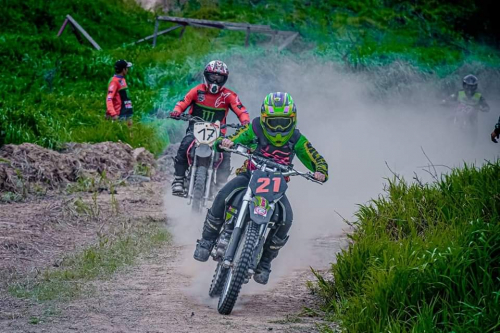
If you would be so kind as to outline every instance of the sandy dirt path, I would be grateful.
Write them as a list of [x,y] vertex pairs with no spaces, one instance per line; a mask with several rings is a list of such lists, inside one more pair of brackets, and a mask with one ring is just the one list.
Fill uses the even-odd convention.
[[[16,312],[16,318],[0,321],[0,332],[196,332],[318,332],[318,325],[324,324],[319,317],[309,317],[303,314],[304,307],[315,308],[317,300],[307,288],[306,281],[315,279],[308,266],[318,269],[326,269],[346,240],[342,236],[326,235],[308,240],[301,239],[307,228],[307,224],[298,224],[286,249],[274,263],[270,284],[266,286],[259,285],[252,281],[244,287],[235,308],[230,316],[220,316],[217,311],[217,300],[208,298],[208,290],[216,262],[199,263],[192,259],[195,239],[200,235],[202,223],[199,217],[189,217],[189,208],[182,199],[177,200],[163,194],[166,187],[164,183],[137,189],[132,196],[129,188],[124,191],[120,202],[132,202],[137,206],[130,209],[129,214],[149,214],[153,211],[166,212],[167,226],[173,236],[173,242],[138,260],[135,265],[123,269],[107,280],[91,282],[92,292],[68,303],[57,304],[53,314],[41,305],[25,310],[12,297],[6,305],[12,313]],[[145,193],[155,193],[151,200],[139,201],[133,199],[138,195],[144,198]],[[29,324],[32,315],[42,318],[35,324]],[[165,207],[161,209],[162,200]]]
[[[236,307],[230,316],[222,316],[217,313],[215,301],[206,296],[211,274],[215,263],[204,264],[192,263],[188,257],[192,250],[190,246],[168,245],[148,257],[142,259],[139,264],[116,275],[108,281],[100,281],[95,284],[96,290],[91,297],[78,300],[67,304],[61,313],[35,325],[28,324],[24,321],[13,322],[6,332],[191,332],[317,332],[317,324],[322,324],[320,319],[300,315],[304,307],[314,307],[316,300],[306,286],[306,280],[313,280],[313,275],[306,269],[293,270],[284,276],[276,278],[274,286],[262,287],[253,282],[245,286]],[[317,239],[318,248],[335,251],[341,243]],[[192,276],[194,271],[202,272],[197,277]]]

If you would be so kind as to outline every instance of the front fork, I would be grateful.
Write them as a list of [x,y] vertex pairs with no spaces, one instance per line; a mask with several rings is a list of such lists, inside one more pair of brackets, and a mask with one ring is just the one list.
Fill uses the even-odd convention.
[[210,159],[209,165],[205,187],[205,192],[203,206],[205,207],[207,202],[209,199],[211,186],[213,182],[212,183],[212,178],[214,170],[215,149],[212,149],[212,153]]
[[196,154],[195,154],[193,163],[191,168],[191,172],[188,191],[187,198],[188,196],[188,204],[189,206],[192,202],[193,195],[194,181],[197,168],[197,159],[198,161]]
[[250,201],[252,198],[252,192],[249,186],[242,200],[241,208],[238,213],[238,215],[233,231],[232,236],[229,243],[224,257],[223,264],[226,267],[230,267],[239,244],[242,232],[243,227],[244,219],[247,213],[248,208]]

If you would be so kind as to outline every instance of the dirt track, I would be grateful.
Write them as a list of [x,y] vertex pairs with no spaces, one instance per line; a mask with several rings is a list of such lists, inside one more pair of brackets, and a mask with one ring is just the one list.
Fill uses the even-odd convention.
[[[92,298],[81,299],[67,305],[61,313],[37,325],[28,324],[25,319],[14,321],[0,331],[5,332],[180,332],[216,332],[221,330],[225,332],[316,332],[321,320],[301,315],[304,306],[314,307],[315,300],[306,287],[305,282],[313,279],[312,273],[304,269],[291,272],[288,276],[280,280],[276,286],[268,289],[253,284],[244,286],[243,294],[231,316],[220,316],[216,309],[216,301],[204,296],[210,280],[201,281],[193,278],[189,271],[184,265],[187,250],[185,246],[166,246],[157,253],[143,260],[140,264],[116,275],[112,280],[95,283],[97,289]],[[245,287],[253,289],[251,294],[245,292]]]
[[297,271],[281,281],[278,286],[264,292],[251,295],[243,295],[231,316],[220,316],[216,310],[215,301],[210,301],[200,295],[196,296],[192,295],[192,278],[188,275],[182,274],[180,255],[182,248],[168,246],[152,258],[146,258],[141,264],[107,282],[98,284],[97,298],[85,299],[70,304],[59,316],[51,318],[51,322],[34,325],[24,324],[8,328],[10,332],[159,332],[215,332],[219,331],[230,332],[316,332],[317,318],[296,317],[302,310],[303,306],[313,306],[314,300],[305,286],[305,281],[312,276],[304,271]]
[[[282,263],[275,268],[272,277],[273,286],[261,286],[252,281],[243,287],[243,292],[231,316],[222,316],[217,313],[216,302],[208,297],[207,292],[215,262],[199,263],[192,259],[193,244],[199,231],[199,226],[187,232],[185,239],[176,238],[175,214],[169,214],[167,205],[167,218],[177,243],[165,246],[149,256],[140,259],[138,263],[116,274],[110,280],[93,282],[95,292],[74,301],[55,305],[53,313],[42,305],[27,306],[21,301],[8,296],[7,301],[1,301],[0,332],[215,332],[219,331],[230,332],[316,332],[320,319],[301,315],[305,306],[315,308],[315,299],[306,286],[306,281],[315,279],[306,265],[300,265],[294,269],[283,267],[294,256],[280,255]],[[143,214],[150,215],[153,210],[158,210],[163,197],[160,193],[167,187],[166,183],[153,182],[144,187],[130,187],[120,189],[118,196],[123,212],[138,218]],[[311,265],[316,268],[326,268],[343,240],[326,236],[315,240],[314,252],[321,253]],[[36,325],[28,323],[32,315],[42,319]],[[156,192],[150,200],[138,200],[151,192]],[[27,204],[15,204],[21,214]],[[106,202],[106,194],[102,194],[101,199]],[[174,203],[175,208],[180,205],[179,201]],[[179,207],[177,214],[183,213]],[[293,243],[289,249],[291,255]],[[11,209],[11,215],[16,212]]]

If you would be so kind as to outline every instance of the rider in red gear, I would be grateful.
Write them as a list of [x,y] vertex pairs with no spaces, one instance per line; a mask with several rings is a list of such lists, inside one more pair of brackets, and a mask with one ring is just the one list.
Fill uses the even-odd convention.
[[[170,115],[173,117],[178,117],[189,108],[189,115],[200,117],[208,122],[219,121],[225,125],[228,112],[231,110],[237,115],[242,125],[248,124],[250,120],[248,112],[239,99],[236,93],[224,87],[223,87],[227,80],[229,72],[226,64],[221,61],[215,60],[206,65],[204,72],[204,83],[198,85],[190,90],[181,101],[178,102]],[[175,159],[175,177],[172,183],[172,194],[181,196],[184,192],[184,179],[186,171],[188,167],[187,152],[189,147],[194,139],[193,130],[194,122],[190,122],[186,135],[182,140]],[[216,183],[219,188],[226,181],[230,173],[230,153],[224,153],[222,162],[217,171]],[[221,131],[225,135],[225,128]]]

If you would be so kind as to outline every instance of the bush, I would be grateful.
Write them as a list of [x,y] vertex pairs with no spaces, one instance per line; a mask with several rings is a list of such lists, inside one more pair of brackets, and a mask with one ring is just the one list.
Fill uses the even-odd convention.
[[320,291],[325,302],[323,308],[349,332],[493,332],[499,330],[500,306],[500,181],[500,161],[484,165],[480,170],[467,165],[446,175],[437,183],[430,185],[408,184],[402,180],[389,181],[387,195],[372,201],[369,205],[361,206],[357,214],[358,222],[355,232],[350,236],[352,243],[337,256],[337,262],[332,265],[333,281],[320,280]]

